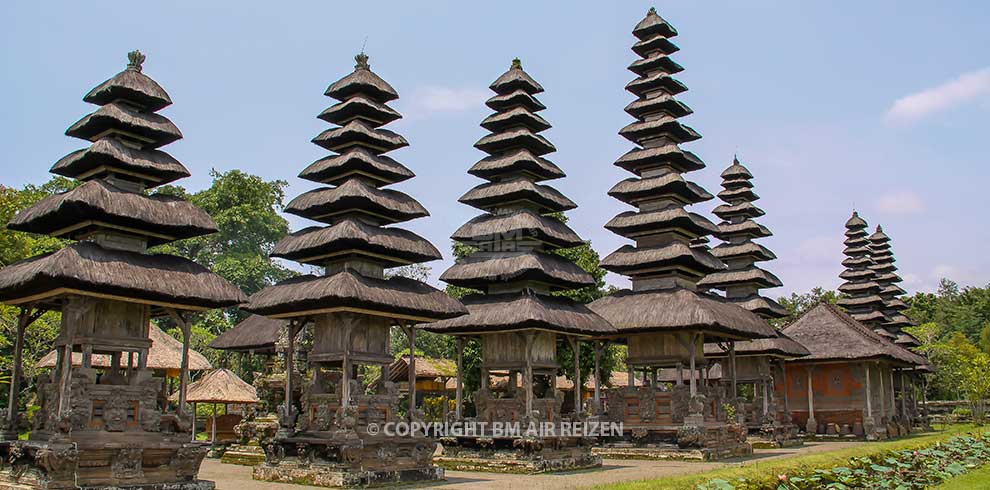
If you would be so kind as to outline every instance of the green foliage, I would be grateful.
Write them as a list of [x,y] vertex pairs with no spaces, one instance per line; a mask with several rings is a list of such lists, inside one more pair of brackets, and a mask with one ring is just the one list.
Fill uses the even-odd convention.
[[917,293],[905,299],[910,307],[905,314],[919,323],[936,323],[945,336],[960,331],[973,343],[979,343],[984,330],[990,327],[990,286],[961,288],[953,281],[943,278],[937,293]]
[[829,290],[820,287],[816,287],[807,293],[801,294],[793,293],[788,297],[782,297],[778,298],[778,303],[786,309],[789,314],[786,318],[771,321],[771,324],[778,328],[794,320],[805,312],[821,303],[835,304],[839,298],[839,294],[835,291]]

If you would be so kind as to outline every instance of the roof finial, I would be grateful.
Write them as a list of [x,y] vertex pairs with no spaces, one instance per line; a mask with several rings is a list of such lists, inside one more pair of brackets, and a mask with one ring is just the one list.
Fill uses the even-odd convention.
[[142,72],[142,64],[145,60],[146,56],[142,54],[139,50],[135,50],[127,53],[128,61],[127,69]]
[[881,233],[883,232],[882,226],[878,224],[876,227],[876,232]]
[[370,70],[370,65],[368,62],[369,57],[365,54],[363,50],[353,58],[357,61],[356,62],[355,69],[361,69]]
[[518,58],[514,58],[511,63],[510,69],[522,69],[522,67],[521,60]]
[[652,6],[649,8],[648,15],[656,15],[657,13],[656,8]]
[[733,162],[733,164],[738,165],[741,163],[738,160],[738,158],[737,153],[734,153]]

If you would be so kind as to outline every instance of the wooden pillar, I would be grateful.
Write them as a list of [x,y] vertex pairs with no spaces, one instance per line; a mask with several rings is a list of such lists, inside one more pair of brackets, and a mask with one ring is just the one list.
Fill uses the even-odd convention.
[[627,374],[628,386],[633,387],[635,386],[635,378],[634,367],[630,366],[627,366]]
[[783,384],[783,395],[784,409],[785,413],[790,411],[789,407],[788,390],[788,383],[786,369],[786,362],[782,359],[780,363],[781,367]]
[[696,334],[692,333],[691,338],[689,357],[689,367],[690,377],[689,381],[690,385],[690,394],[693,398],[697,393],[696,380],[695,381],[696,373]]
[[184,414],[189,376],[189,360],[190,326],[181,313],[171,307],[167,311],[180,328],[183,337],[180,373],[180,381],[177,414],[181,416]]
[[533,379],[532,356],[532,347],[534,343],[535,332],[528,330],[525,334],[525,373],[524,377],[526,417],[527,419],[531,416],[533,409]]
[[211,429],[211,444],[216,444],[216,436],[217,414],[217,403],[214,402],[213,405],[212,426]]
[[573,366],[574,370],[574,374],[573,378],[574,384],[574,411],[576,415],[581,412],[582,402],[581,398],[582,392],[582,388],[580,368],[580,342],[577,337],[573,337],[569,336],[568,339],[571,344],[574,358],[574,362]]
[[885,400],[886,396],[884,386],[884,379],[882,367],[878,362],[877,367],[879,383],[880,401],[880,417],[882,418],[886,416],[886,405]]
[[891,401],[891,405],[890,409],[891,413],[891,416],[895,416],[897,411],[896,398],[896,389],[894,385],[894,380],[893,367],[889,371],[889,378]]
[[812,367],[808,365],[807,374],[807,386],[808,406],[809,414],[807,426],[806,428],[809,433],[813,433],[817,432],[817,427],[814,431],[810,428],[816,421],[814,414],[814,393],[813,384]]
[[416,408],[416,362],[415,356],[416,340],[416,330],[404,322],[403,329],[405,330],[409,343],[409,359],[407,376],[409,401],[408,412],[411,421]]
[[762,411],[763,415],[765,416],[769,414],[769,381],[769,377],[765,377],[761,380],[762,388],[762,399],[763,397],[762,406],[763,410]]
[[676,384],[678,385],[682,385],[684,384],[683,373],[683,364],[680,362],[678,362],[676,368]]
[[457,336],[457,364],[456,391],[455,413],[457,420],[461,420],[463,413],[463,381],[463,352],[465,347],[466,341],[465,337]]
[[92,368],[92,357],[93,353],[91,344],[86,344],[82,346],[82,360],[81,364],[83,368]]
[[22,361],[24,338],[26,329],[40,314],[40,312],[32,312],[32,309],[29,307],[21,309],[16,328],[13,357],[13,362],[8,397],[8,404],[7,421],[9,429],[13,434],[13,438],[16,439],[16,424],[18,412],[20,383],[20,378],[22,374]]
[[735,347],[735,343],[733,340],[729,345],[729,358],[731,377],[731,387],[732,393],[731,398],[735,399],[738,395],[737,384],[737,368]]
[[869,362],[864,364],[865,368],[866,386],[866,397],[867,417],[872,418],[872,401],[871,378],[871,374]]
[[191,437],[191,441],[195,442],[197,433],[196,426],[196,415],[197,411],[196,410],[197,405],[194,401],[192,404],[192,414],[191,433],[192,431]]
[[301,324],[301,320],[290,320],[287,329],[287,341],[285,363],[285,390],[284,397],[285,397],[283,418],[285,426],[288,426],[292,415],[292,401],[294,388],[292,384],[292,380],[295,368],[295,360],[294,356],[295,346],[295,340]]
[[341,326],[343,331],[344,345],[342,350],[341,365],[341,385],[340,389],[341,397],[341,406],[344,407],[350,406],[351,399],[350,386],[350,382],[352,374],[350,352],[350,337],[352,330],[352,323],[348,321]]
[[147,367],[148,353],[148,349],[140,349],[138,357],[138,370],[145,370]]
[[596,413],[601,410],[601,385],[602,383],[600,369],[600,359],[602,352],[604,343],[601,341],[596,341],[594,344],[594,358],[595,362],[594,369],[594,378],[595,382],[594,391],[594,400]]

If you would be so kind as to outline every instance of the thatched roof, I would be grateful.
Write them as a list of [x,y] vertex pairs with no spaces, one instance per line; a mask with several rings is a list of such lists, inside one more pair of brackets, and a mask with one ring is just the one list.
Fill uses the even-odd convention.
[[543,92],[543,87],[522,69],[521,63],[519,59],[513,59],[510,69],[497,78],[490,86],[490,89],[499,94],[509,93],[516,90],[521,90],[527,93],[532,94]]
[[653,232],[654,233],[661,228],[670,228],[682,230],[688,233],[699,235],[708,235],[717,232],[717,227],[706,218],[696,213],[689,212],[679,207],[670,207],[662,210],[640,212],[632,211],[623,212],[617,215],[606,224],[605,228],[621,236],[632,238]]
[[336,216],[345,212],[360,212],[374,216],[386,223],[396,223],[429,216],[428,212],[417,200],[402,192],[391,189],[380,189],[361,179],[349,179],[337,187],[316,189],[302,194],[289,202],[284,211],[289,213],[326,223],[331,223],[340,217]]
[[540,213],[560,212],[576,208],[576,204],[554,188],[523,179],[481,184],[468,191],[458,201],[462,203],[486,211],[493,208],[502,207],[509,203],[518,201],[529,202],[537,206]]
[[733,285],[755,285],[761,288],[772,288],[782,286],[782,282],[773,274],[754,265],[732,270],[719,271],[708,275],[697,283],[699,286],[710,287],[718,287],[720,286],[729,287]]
[[631,93],[639,97],[646,97],[653,92],[662,90],[672,95],[676,95],[684,92],[688,90],[687,86],[678,80],[663,72],[657,72],[651,75],[645,75],[633,80],[626,85],[625,89]]
[[[809,351],[802,345],[782,333],[778,332],[776,337],[756,340],[735,342],[735,353],[740,356],[753,356],[766,355],[787,358],[798,358],[810,355]],[[729,352],[716,343],[705,343],[704,350],[706,358],[727,358]]]
[[644,139],[661,137],[665,137],[677,143],[684,143],[700,139],[701,135],[694,129],[679,122],[675,117],[669,116],[663,116],[658,118],[638,121],[629,124],[620,130],[619,134],[634,143]]
[[674,44],[662,34],[656,34],[651,37],[637,41],[631,48],[638,56],[647,56],[653,52],[661,52],[665,54],[671,54],[678,51],[679,47]]
[[385,104],[381,103],[360,95],[355,96],[336,104],[326,109],[316,117],[332,124],[346,124],[346,122],[355,118],[360,118],[374,126],[383,125],[401,118],[401,114]]
[[729,299],[729,301],[738,305],[752,312],[765,318],[782,318],[791,314],[775,300],[755,294],[746,297]]
[[764,226],[751,220],[747,220],[740,223],[735,223],[723,222],[718,225],[719,232],[715,235],[721,239],[726,239],[730,237],[743,236],[747,236],[753,238],[767,237],[772,236],[772,232]]
[[95,141],[105,135],[107,131],[113,130],[124,131],[138,136],[144,140],[144,149],[157,148],[181,139],[182,135],[178,128],[167,118],[158,114],[140,111],[120,102],[112,102],[101,107],[89,115],[85,116],[66,130],[66,135],[86,140]]
[[160,150],[144,150],[135,148],[113,136],[100,138],[89,147],[68,154],[53,165],[50,172],[58,175],[85,180],[102,177],[109,173],[139,174],[149,187],[157,187],[190,176],[189,171],[179,162],[170,155]]
[[719,259],[749,257],[756,261],[769,261],[778,258],[774,253],[762,245],[749,241],[736,244],[727,242],[718,245],[712,249],[712,254]]
[[386,153],[409,145],[408,141],[400,135],[389,130],[374,127],[363,120],[355,119],[342,126],[325,130],[313,139],[312,142],[330,151],[340,151],[354,144],[359,143],[370,149],[374,149],[379,153]]
[[517,293],[493,294],[480,294],[465,296],[461,300],[468,310],[469,315],[424,325],[425,330],[447,334],[493,332],[529,329],[541,329],[579,335],[608,335],[615,332],[614,328],[605,320],[584,306],[565,297],[550,296],[524,291]]
[[493,254],[477,253],[460,260],[441,275],[440,279],[452,285],[475,289],[484,289],[488,284],[518,281],[532,281],[548,284],[557,289],[575,289],[596,284],[594,278],[578,265],[558,255],[534,252]]
[[531,95],[522,90],[518,89],[505,94],[500,94],[492,97],[486,101],[486,105],[493,110],[498,111],[510,109],[515,106],[521,106],[532,112],[536,112],[547,108]]
[[554,145],[541,135],[533,133],[530,129],[523,127],[516,128],[490,134],[483,137],[473,145],[478,149],[491,154],[520,147],[527,149],[535,155],[539,156],[556,151]]
[[679,288],[641,291],[623,290],[592,302],[589,307],[615,326],[619,334],[690,330],[701,330],[730,337],[749,339],[774,337],[775,332],[766,321],[754,314],[720,297]]
[[629,178],[619,182],[608,191],[608,195],[628,204],[634,205],[638,202],[658,199],[662,197],[669,196],[686,203],[698,203],[710,200],[712,196],[700,186],[684,179],[681,175],[675,172],[671,172],[662,175],[644,178]]
[[640,58],[631,63],[626,69],[640,75],[644,75],[656,70],[661,70],[670,74],[675,74],[684,70],[683,66],[676,62],[665,53],[661,52],[657,52],[646,55],[646,57]]
[[177,308],[200,309],[222,308],[237,305],[246,299],[238,288],[202,266],[182,257],[163,254],[153,255],[104,248],[93,242],[77,242],[55,252],[19,261],[0,270],[0,301],[9,302],[66,288],[90,293],[126,297],[135,302],[164,303]]
[[427,319],[444,319],[466,314],[464,306],[446,294],[422,282],[402,277],[383,279],[369,278],[349,269],[327,276],[305,275],[286,280],[252,295],[242,309],[256,314],[277,317],[305,316],[313,311],[337,308],[344,309],[353,308],[378,312],[383,316],[395,315],[417,317]]
[[217,336],[209,345],[210,348],[224,350],[243,352],[250,351],[265,353],[274,353],[275,345],[288,323],[286,320],[277,320],[258,315],[251,315],[233,327]]
[[[673,117],[682,117],[693,113],[693,110],[687,105],[668,94],[660,94],[656,96],[644,99],[637,99],[630,103],[625,108],[625,112],[638,119],[644,119],[649,116],[656,113],[661,112]],[[636,70],[645,69],[654,69],[657,67],[651,65],[651,61],[665,59],[672,63],[674,62],[659,53],[657,56],[649,59],[639,59],[630,66],[631,71],[635,66]]]
[[713,214],[724,220],[729,220],[734,217],[738,216],[746,218],[755,218],[765,215],[764,211],[749,201],[742,201],[742,202],[722,204],[713,209]]
[[[456,362],[452,360],[426,357],[416,356],[415,363],[416,378],[420,379],[439,380],[439,378],[452,378],[457,376],[457,371]],[[396,359],[389,367],[389,380],[395,382],[408,381],[409,356],[403,356]]]
[[677,30],[665,20],[657,14],[656,9],[651,6],[645,18],[638,23],[634,28],[633,35],[640,39],[648,39],[653,36],[660,35],[668,38],[677,36]]
[[[245,382],[230,370],[221,368],[210,372],[188,386],[186,398],[187,403],[214,403],[251,404],[260,402],[255,387]],[[178,401],[178,391],[171,396],[172,401]]]
[[925,362],[923,357],[896,346],[888,340],[873,331],[834,305],[822,303],[807,311],[781,331],[807,349],[811,354],[800,360],[805,361],[881,359],[913,365]]
[[[150,369],[172,371],[181,369],[182,343],[163,331],[155,325],[149,325],[149,337],[152,342],[148,352],[147,367]],[[189,369],[194,371],[211,369],[212,365],[203,355],[190,348],[189,353]],[[53,350],[40,359],[36,365],[40,368],[56,368],[57,351]],[[96,368],[111,368],[111,356],[102,354],[94,354],[92,358],[92,366]],[[72,352],[72,366],[82,366],[82,352]],[[121,362],[123,367],[126,367],[126,355]]]
[[277,257],[315,265],[322,265],[332,258],[338,258],[343,253],[372,255],[380,259],[387,257],[393,258],[388,264],[395,265],[403,265],[441,259],[442,255],[428,240],[410,231],[397,228],[382,228],[373,226],[352,218],[346,218],[329,227],[308,227],[287,236],[277,243],[271,255]]
[[363,52],[354,57],[357,63],[353,72],[330,85],[324,94],[339,100],[343,100],[359,94],[367,96],[378,102],[382,103],[397,99],[398,95],[394,88],[371,70],[368,58]]
[[370,176],[381,185],[398,183],[413,178],[415,174],[402,164],[385,155],[377,155],[365,148],[352,146],[339,155],[331,155],[320,159],[311,164],[299,174],[299,178],[331,185],[338,185],[347,178],[359,175]]
[[118,188],[103,179],[86,182],[72,190],[46,197],[30,207],[18,213],[7,225],[9,229],[34,233],[75,238],[109,224],[148,232],[149,245],[157,245],[175,240],[199,236],[216,232],[217,228],[212,218],[205,212],[189,202],[177,197],[162,195],[146,195]]
[[[494,113],[484,119],[480,125],[484,128],[495,133],[504,133],[516,127],[526,127],[531,134],[549,129],[553,126],[541,116],[522,107],[517,107],[508,110]],[[489,136],[489,142],[494,143],[498,138],[494,134]],[[544,144],[545,140],[540,142],[540,146]],[[540,139],[540,136],[534,136],[535,138]]]
[[645,170],[655,168],[661,165],[668,165],[677,172],[686,172],[703,169],[705,165],[701,159],[691,152],[682,149],[673,144],[659,147],[643,148],[635,148],[629,151],[619,158],[614,164],[619,167],[638,175],[642,175]]
[[105,105],[117,100],[125,100],[139,105],[148,111],[155,112],[173,103],[169,96],[157,82],[142,73],[142,64],[145,58],[139,51],[128,53],[129,64],[127,68],[94,88],[83,98],[84,102],[100,105]]
[[689,244],[681,242],[672,242],[665,245],[649,247],[635,247],[631,245],[624,245],[601,260],[601,267],[609,271],[622,274],[634,275],[660,267],[676,266],[694,271],[700,275],[724,269],[725,265],[720,261],[712,256],[710,252],[702,248],[693,248]]
[[483,243],[489,243],[496,240],[505,241],[523,239],[530,239],[542,242],[550,248],[567,248],[579,246],[585,243],[578,235],[565,224],[554,217],[542,215],[528,209],[519,209],[503,214],[484,214],[476,217],[466,223],[456,230],[451,237],[454,240],[476,246]]
[[521,148],[514,151],[493,155],[483,158],[468,170],[469,174],[486,179],[513,173],[526,173],[536,180],[550,180],[565,177],[564,172],[556,165],[548,160],[533,154],[529,149]]

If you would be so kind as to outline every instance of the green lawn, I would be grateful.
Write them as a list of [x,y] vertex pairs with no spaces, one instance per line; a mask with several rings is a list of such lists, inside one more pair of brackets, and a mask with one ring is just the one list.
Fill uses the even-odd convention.
[[694,490],[698,484],[717,478],[731,481],[741,478],[757,481],[776,482],[779,474],[791,474],[798,470],[821,468],[829,468],[845,465],[850,458],[868,456],[893,450],[915,449],[948,439],[956,435],[974,432],[974,425],[955,425],[941,432],[910,436],[894,440],[871,443],[851,448],[839,449],[813,454],[776,459],[767,461],[755,460],[716,470],[677,477],[668,477],[661,479],[619,483],[601,486],[597,488],[612,490]]
[[935,490],[990,490],[990,464],[988,464],[947,481],[935,488]]

